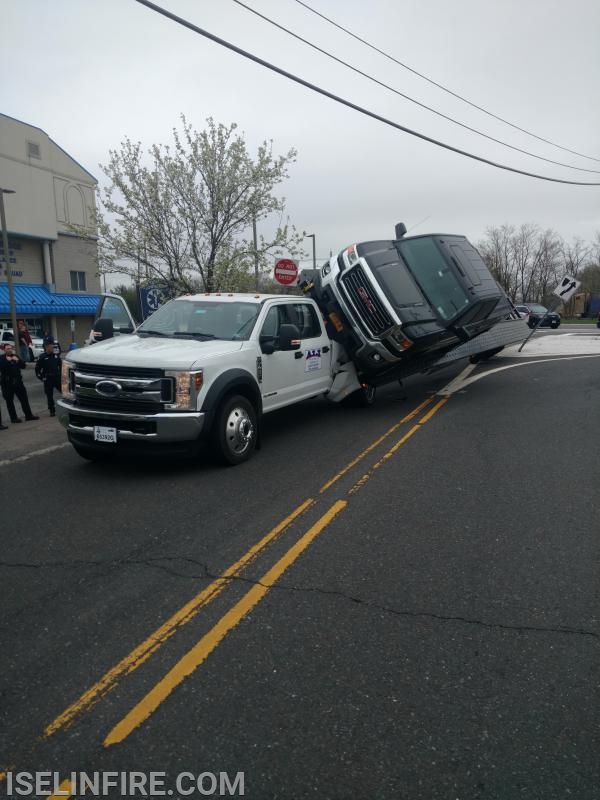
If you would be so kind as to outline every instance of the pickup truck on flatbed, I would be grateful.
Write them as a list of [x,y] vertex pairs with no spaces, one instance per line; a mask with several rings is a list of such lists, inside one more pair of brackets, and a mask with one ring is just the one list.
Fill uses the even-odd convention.
[[375,388],[418,372],[427,372],[469,355],[484,357],[526,337],[525,326],[475,250],[464,237],[443,235],[404,237],[403,225],[398,225],[395,240],[360,243],[346,248],[317,270],[301,274],[299,286],[304,295],[283,295],[220,293],[189,295],[169,301],[137,327],[121,297],[108,294],[101,300],[93,346],[74,350],[63,360],[62,399],[58,401],[58,415],[77,453],[92,460],[127,452],[147,453],[153,450],[190,453],[208,442],[222,462],[234,465],[249,459],[260,442],[261,415],[321,394],[336,402],[373,403]]

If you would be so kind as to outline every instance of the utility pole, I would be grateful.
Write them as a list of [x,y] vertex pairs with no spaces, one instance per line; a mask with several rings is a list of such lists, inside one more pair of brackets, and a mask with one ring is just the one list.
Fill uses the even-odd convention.
[[6,266],[6,273],[9,299],[9,303],[15,346],[15,353],[20,356],[20,350],[18,340],[18,331],[15,300],[9,254],[8,236],[6,222],[4,203],[4,194],[14,194],[15,190],[5,189],[0,187],[0,219],[2,231],[4,254],[4,259]]
[[305,238],[312,238],[313,258],[313,270],[316,270],[316,236],[313,232],[313,234],[309,234],[304,237]]
[[259,260],[257,244],[257,234],[256,219],[254,216],[252,221],[253,227],[254,256],[255,285],[255,290],[258,291],[259,289]]

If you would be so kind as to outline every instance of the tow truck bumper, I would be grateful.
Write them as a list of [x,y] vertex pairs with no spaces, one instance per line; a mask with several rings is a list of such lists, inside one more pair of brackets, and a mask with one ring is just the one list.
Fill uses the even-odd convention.
[[[95,430],[99,427],[116,429],[117,445],[122,442],[158,444],[157,445],[181,442],[195,443],[203,433],[206,415],[202,412],[164,412],[148,414],[140,413],[124,413],[80,407],[64,399],[59,399],[57,403],[57,415],[61,424],[65,427],[71,441],[88,444],[98,444],[95,440]],[[102,448],[115,446],[101,443]]]

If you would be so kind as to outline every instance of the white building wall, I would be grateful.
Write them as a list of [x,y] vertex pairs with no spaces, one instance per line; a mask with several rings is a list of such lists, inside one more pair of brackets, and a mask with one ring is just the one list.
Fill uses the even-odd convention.
[[82,225],[90,236],[94,234],[95,191],[96,179],[66,153],[41,129],[0,114],[0,187],[15,190],[15,194],[5,196],[5,208],[9,233],[50,240],[55,240],[60,232],[70,232],[70,225]]

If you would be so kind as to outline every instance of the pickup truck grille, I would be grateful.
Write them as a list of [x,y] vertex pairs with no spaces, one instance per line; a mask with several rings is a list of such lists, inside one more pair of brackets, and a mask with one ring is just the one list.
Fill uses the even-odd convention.
[[395,323],[372,286],[360,263],[341,276],[340,281],[345,292],[352,306],[356,310],[358,317],[357,322],[362,322],[373,337],[379,338],[392,327]]
[[116,412],[150,414],[164,411],[164,404],[172,403],[174,396],[174,383],[172,378],[165,378],[161,369],[119,367],[87,364],[75,366],[72,375],[72,387],[74,391],[76,404],[82,408]]

